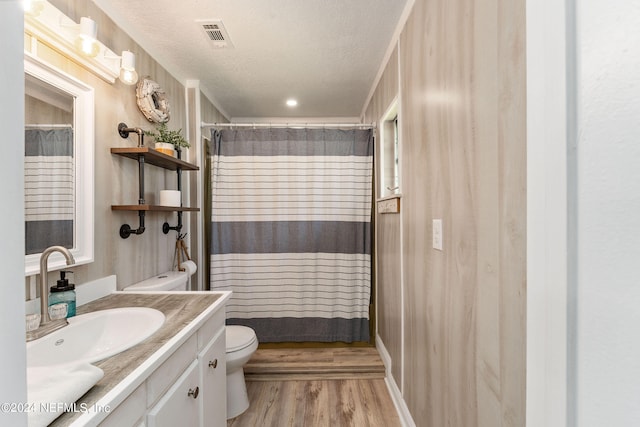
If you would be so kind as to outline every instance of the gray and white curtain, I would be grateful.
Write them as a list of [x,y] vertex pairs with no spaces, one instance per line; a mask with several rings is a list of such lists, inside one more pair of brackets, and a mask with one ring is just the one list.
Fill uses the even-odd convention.
[[73,130],[67,127],[52,129],[25,129],[25,234],[26,254],[36,254],[53,245],[59,245],[69,248],[74,247],[74,179]]
[[261,342],[342,341],[369,341],[369,310],[371,287],[371,225],[373,146],[372,130],[259,128],[212,131],[212,192],[210,289],[234,291],[227,308],[227,323],[247,325],[253,328]]

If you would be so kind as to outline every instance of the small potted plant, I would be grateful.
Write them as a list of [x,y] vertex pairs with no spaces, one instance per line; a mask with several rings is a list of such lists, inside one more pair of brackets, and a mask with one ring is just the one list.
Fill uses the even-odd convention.
[[180,151],[182,147],[186,148],[190,147],[189,142],[181,135],[182,129],[177,130],[169,130],[165,121],[157,127],[156,131],[144,131],[145,135],[153,137],[155,141],[154,147],[156,150],[169,155],[174,155],[174,150]]

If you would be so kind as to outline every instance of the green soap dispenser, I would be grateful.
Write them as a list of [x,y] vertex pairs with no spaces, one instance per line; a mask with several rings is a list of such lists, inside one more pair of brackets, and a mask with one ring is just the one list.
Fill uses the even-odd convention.
[[74,273],[71,271],[60,271],[60,278],[55,286],[50,287],[49,306],[52,306],[56,304],[65,303],[67,304],[67,318],[72,317],[76,315],[76,300],[75,285],[70,283],[66,277],[66,273]]

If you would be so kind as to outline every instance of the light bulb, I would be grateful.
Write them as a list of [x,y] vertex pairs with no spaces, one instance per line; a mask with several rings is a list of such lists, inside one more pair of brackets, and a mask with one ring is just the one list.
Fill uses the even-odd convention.
[[135,56],[132,52],[128,51],[123,51],[121,58],[121,66],[120,73],[119,77],[122,82],[127,85],[131,85],[135,84],[138,80],[138,75],[135,69]]
[[24,0],[23,3],[25,13],[31,16],[37,16],[41,13],[44,8],[44,2],[41,0]]
[[76,43],[75,45],[78,50],[84,55],[88,57],[96,57],[100,51],[100,47],[96,40],[85,37],[81,35],[76,39]]
[[135,84],[138,80],[138,75],[136,71],[134,70],[127,70],[123,68],[121,68],[119,78],[122,82],[123,83],[127,85],[131,85]]
[[82,16],[80,24],[80,33],[75,42],[76,49],[77,49],[84,55],[90,57],[96,57],[100,51],[100,45],[96,39],[97,33],[97,24],[90,18]]

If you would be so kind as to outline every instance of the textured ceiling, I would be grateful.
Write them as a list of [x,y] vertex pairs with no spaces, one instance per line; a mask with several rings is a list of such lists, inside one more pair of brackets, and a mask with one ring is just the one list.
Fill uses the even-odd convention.
[[[180,80],[199,80],[201,88],[230,119],[245,118],[301,117],[319,118],[340,117],[359,117],[389,46],[407,0],[165,0],[143,1],[119,0],[93,0],[96,4],[145,49]],[[216,49],[197,20],[222,20],[232,43],[232,48]],[[292,96],[300,102],[296,108],[288,108],[284,102]]]

